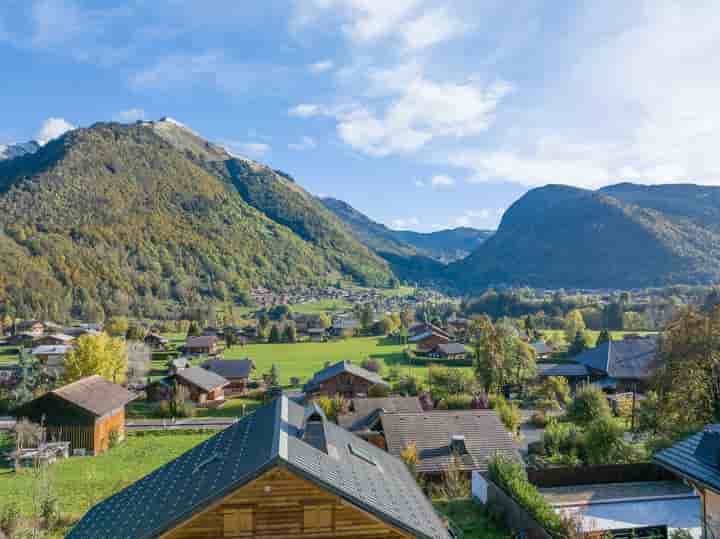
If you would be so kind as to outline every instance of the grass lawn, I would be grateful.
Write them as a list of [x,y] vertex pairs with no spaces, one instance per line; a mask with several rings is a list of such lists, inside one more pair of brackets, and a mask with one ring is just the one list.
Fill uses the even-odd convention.
[[312,314],[333,313],[339,311],[343,311],[352,310],[352,305],[348,302],[343,300],[328,299],[324,300],[313,301],[300,304],[289,305],[293,313]]
[[[539,330],[546,338],[552,339],[557,344],[561,346],[567,346],[567,343],[564,330]],[[624,336],[629,334],[645,336],[656,334],[659,332],[647,331],[611,331],[610,335],[613,340],[619,340],[624,338]],[[586,333],[588,344],[589,346],[593,347],[600,333],[601,332],[593,330],[587,330]]]
[[0,346],[0,364],[9,364],[16,363],[18,359],[19,352],[19,348],[16,346]]
[[436,500],[433,506],[451,521],[454,526],[462,531],[463,539],[504,539],[513,536],[509,531],[492,523],[488,518],[481,506],[470,500],[454,501],[450,502]]
[[[52,488],[59,500],[62,516],[72,522],[76,521],[93,505],[128,485],[195,446],[209,437],[209,433],[199,434],[146,434],[142,436],[129,436],[126,442],[105,454],[97,457],[75,457],[60,461],[49,468]],[[16,502],[25,516],[31,511],[34,486],[32,471],[26,470],[18,474],[8,468],[0,468],[0,507],[6,502]]]
[[357,364],[369,357],[377,358],[385,367],[381,374],[387,376],[389,368],[394,367],[399,369],[401,376],[409,372],[426,379],[428,367],[410,366],[403,353],[403,346],[393,338],[375,337],[360,337],[343,340],[335,340],[323,343],[314,343],[308,342],[289,344],[253,344],[243,347],[237,346],[225,351],[224,358],[229,359],[251,358],[255,361],[258,375],[269,371],[273,363],[277,365],[282,384],[288,384],[291,377],[299,377],[304,383],[317,371],[322,369],[327,361],[333,363],[347,358]]

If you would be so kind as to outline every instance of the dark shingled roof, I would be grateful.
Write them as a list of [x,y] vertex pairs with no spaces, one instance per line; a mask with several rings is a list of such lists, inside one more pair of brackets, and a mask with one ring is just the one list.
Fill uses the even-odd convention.
[[531,343],[530,342],[530,346],[535,350],[536,354],[541,355],[551,354],[553,352],[553,348],[544,341],[539,340]]
[[537,368],[538,376],[543,377],[557,376],[572,377],[583,377],[589,375],[589,370],[585,365],[576,363],[537,363]]
[[211,347],[218,342],[218,338],[215,336],[209,336],[205,335],[203,336],[199,336],[188,338],[184,346],[187,348],[207,348]]
[[241,378],[246,379],[250,377],[251,371],[255,368],[253,361],[248,359],[240,360],[211,359],[202,363],[201,367],[228,379],[235,378]]
[[52,394],[77,406],[99,417],[124,406],[136,398],[135,394],[118,385],[108,381],[98,375],[94,375],[79,380],[52,391]]
[[397,456],[412,442],[415,442],[418,450],[418,460],[417,471],[424,473],[439,473],[448,467],[452,457],[450,443],[452,435],[464,435],[468,453],[460,456],[460,465],[463,470],[475,470],[486,471],[489,459],[498,451],[513,458],[520,459],[518,448],[510,432],[506,430],[495,411],[491,410],[462,410],[460,411],[433,411],[421,413],[397,413],[382,416],[382,423],[389,452]]
[[318,387],[321,383],[338,375],[346,372],[358,377],[362,378],[374,384],[384,385],[389,387],[389,384],[385,381],[377,374],[361,367],[355,365],[348,361],[341,361],[337,363],[317,372],[309,382],[304,387],[304,391],[311,391]]
[[189,368],[181,369],[174,375],[180,379],[186,381],[208,392],[220,387],[224,387],[230,383],[226,378],[200,367],[191,367]]
[[[316,407],[305,408],[284,397],[280,397],[135,483],[91,509],[68,535],[67,539],[153,539],[172,529],[215,502],[222,499],[276,465],[282,464],[292,472],[339,496],[345,501],[414,536],[425,539],[448,539],[450,535],[402,461],[329,422]],[[306,418],[318,419],[318,413],[323,427],[323,436],[317,438],[316,442],[325,444],[326,452],[314,447],[303,439]],[[373,459],[375,466],[351,452],[351,446]]]
[[437,345],[437,349],[441,352],[445,354],[452,355],[465,354],[467,351],[464,344],[460,343],[445,343]]
[[707,425],[705,430],[679,442],[666,449],[654,454],[653,461],[657,464],[666,468],[675,473],[704,486],[715,492],[720,494],[720,424]]
[[387,397],[385,398],[360,398],[352,400],[352,412],[338,416],[338,423],[343,427],[349,430],[354,431],[364,430],[372,425],[381,416],[379,414],[405,412],[422,412],[423,410],[417,397]]
[[585,351],[574,358],[577,362],[585,365],[595,371],[599,371],[611,377],[621,379],[632,379],[641,380],[650,378],[656,369],[658,364],[657,351],[657,339],[654,335],[647,337],[633,337],[620,340],[610,340],[592,349]]

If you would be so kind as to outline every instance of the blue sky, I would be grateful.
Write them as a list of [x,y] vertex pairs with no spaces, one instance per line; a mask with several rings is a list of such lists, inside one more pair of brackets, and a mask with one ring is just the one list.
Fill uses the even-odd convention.
[[390,226],[426,231],[451,226],[496,227],[505,208],[530,187],[556,182],[591,188],[626,180],[653,183],[688,181],[720,185],[720,108],[716,103],[720,88],[720,6],[717,2],[617,1],[371,0],[137,0],[122,2],[79,0],[4,0],[0,5],[0,53],[3,60],[0,144],[55,136],[71,126],[86,126],[101,120],[131,121],[172,116],[211,140],[287,172],[312,193],[339,197]]

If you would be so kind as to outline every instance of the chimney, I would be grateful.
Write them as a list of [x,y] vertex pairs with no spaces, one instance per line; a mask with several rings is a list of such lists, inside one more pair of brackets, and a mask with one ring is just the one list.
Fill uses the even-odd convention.
[[450,451],[458,455],[463,455],[468,453],[465,441],[465,436],[461,434],[452,434],[450,442]]

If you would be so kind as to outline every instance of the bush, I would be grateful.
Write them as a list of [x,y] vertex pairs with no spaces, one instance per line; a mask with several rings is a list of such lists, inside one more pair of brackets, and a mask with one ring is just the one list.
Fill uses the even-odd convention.
[[572,421],[581,425],[586,425],[598,420],[611,417],[612,413],[605,394],[597,387],[589,385],[583,385],[577,392],[567,411],[567,417]]
[[20,510],[18,505],[14,502],[10,502],[3,507],[0,513],[0,530],[10,539],[14,536],[19,527],[20,521]]
[[562,423],[552,417],[547,423],[543,436],[543,443],[546,454],[550,456],[569,455],[579,457],[584,451],[584,440],[581,430],[575,425],[571,423]]
[[335,397],[322,396],[316,399],[315,402],[323,411],[328,419],[335,421],[338,415],[345,412],[347,409],[348,402],[340,395],[333,396]]
[[546,400],[552,400],[559,405],[563,406],[570,402],[570,387],[566,378],[561,376],[546,377],[542,384],[539,391],[540,395]]
[[566,524],[545,499],[535,486],[530,483],[522,466],[514,460],[498,454],[489,463],[488,472],[491,480],[526,510],[551,535],[555,537],[565,537],[569,536]]
[[600,465],[622,462],[626,453],[626,445],[623,439],[624,430],[617,420],[611,417],[605,417],[591,423],[586,430],[586,440],[587,462],[591,465]]
[[379,398],[388,397],[390,392],[389,388],[382,384],[376,384],[371,386],[368,392],[368,397],[375,398]]
[[49,530],[52,530],[56,528],[60,518],[59,504],[58,499],[52,496],[48,496],[42,500],[40,507],[40,512],[45,528]]
[[507,402],[503,397],[498,396],[495,401],[495,409],[504,425],[512,434],[517,436],[519,434],[519,430],[522,420],[521,414],[516,404]]
[[419,378],[415,376],[404,376],[396,383],[395,388],[396,392],[408,396],[417,396],[421,388],[421,384]]
[[379,374],[382,370],[382,365],[377,359],[373,358],[365,358],[361,363],[361,367],[371,372]]
[[110,449],[116,448],[120,441],[120,432],[116,427],[110,430],[108,437],[108,444]]
[[446,405],[446,409],[451,410],[462,410],[471,409],[473,397],[467,394],[459,394],[457,395],[450,395],[446,397],[443,401]]

